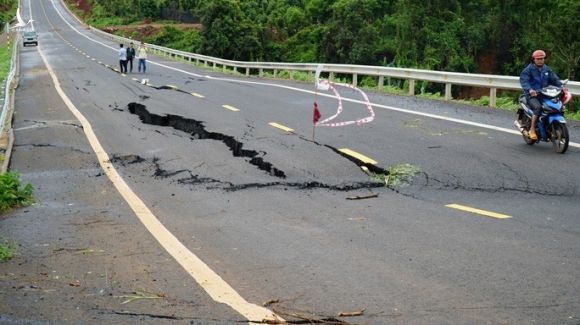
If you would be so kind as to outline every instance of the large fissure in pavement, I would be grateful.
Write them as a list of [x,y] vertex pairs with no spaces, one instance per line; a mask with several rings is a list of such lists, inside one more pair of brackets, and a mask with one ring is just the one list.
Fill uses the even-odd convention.
[[176,115],[168,114],[164,116],[154,114],[149,112],[144,105],[136,103],[130,103],[128,106],[130,113],[138,115],[141,121],[146,124],[156,125],[166,127],[170,127],[191,134],[194,138],[201,139],[209,139],[223,142],[231,151],[234,157],[240,157],[249,158],[248,162],[261,170],[268,172],[271,175],[280,178],[286,178],[285,172],[276,168],[270,163],[266,161],[260,156],[260,152],[243,148],[244,144],[238,141],[232,136],[227,135],[215,132],[208,132],[202,122]]
[[145,159],[135,154],[125,155],[114,154],[111,158],[110,162],[126,167],[137,164],[145,163],[152,164],[154,169],[153,176],[157,178],[170,178],[182,174],[189,174],[188,176],[180,178],[176,178],[176,183],[184,185],[207,185],[207,189],[213,190],[218,189],[232,192],[249,189],[255,189],[277,187],[303,189],[328,189],[328,190],[345,192],[362,189],[368,189],[384,187],[384,183],[375,181],[363,182],[357,182],[348,184],[330,185],[315,181],[303,182],[290,182],[282,181],[262,183],[254,183],[234,184],[230,182],[198,175],[191,170],[187,169],[183,169],[172,171],[168,171],[162,168],[159,158]]

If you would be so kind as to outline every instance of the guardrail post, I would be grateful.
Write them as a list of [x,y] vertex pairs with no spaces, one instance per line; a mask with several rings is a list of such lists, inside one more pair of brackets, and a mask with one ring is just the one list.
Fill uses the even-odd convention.
[[223,64],[222,67],[222,72],[225,73],[226,73],[227,68],[225,64]]
[[289,78],[290,80],[294,80],[294,72],[295,71],[291,70],[289,72]]
[[246,76],[248,76],[250,75],[250,68],[246,68],[246,74],[245,72]]
[[259,71],[259,77],[263,77],[263,68],[260,68]]
[[384,86],[384,76],[382,75],[380,75],[378,79],[378,90],[383,90]]
[[451,83],[446,83],[445,86],[445,100],[449,101],[450,100],[452,99],[451,86],[452,86]]
[[356,87],[358,84],[358,76],[357,74],[353,74],[352,79],[352,85]]
[[408,80],[409,86],[409,95],[414,96],[415,94],[415,81],[414,79],[410,79]]
[[490,97],[489,106],[493,108],[495,108],[497,104],[497,88],[490,88]]
[[277,74],[277,69],[274,69],[273,72],[273,77],[276,78]]
[[329,76],[328,80],[331,81],[334,79],[334,72],[329,72]]

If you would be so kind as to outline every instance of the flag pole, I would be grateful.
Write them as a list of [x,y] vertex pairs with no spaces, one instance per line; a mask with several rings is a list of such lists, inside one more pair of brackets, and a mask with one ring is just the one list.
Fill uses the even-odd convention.
[[[312,141],[315,141],[315,134],[316,122],[313,121],[312,137]],[[317,105],[317,91],[318,93],[317,88],[315,92],[314,107],[318,106]],[[314,112],[313,113],[314,115]]]
[[312,141],[315,141],[315,125],[313,125],[312,136]]
[[320,114],[318,110],[317,97],[319,85],[319,80],[321,72],[322,72],[323,66],[322,64],[319,64],[316,69],[315,76],[315,94],[313,108],[313,124],[312,137],[312,141],[315,141],[315,131],[316,125],[320,117]]

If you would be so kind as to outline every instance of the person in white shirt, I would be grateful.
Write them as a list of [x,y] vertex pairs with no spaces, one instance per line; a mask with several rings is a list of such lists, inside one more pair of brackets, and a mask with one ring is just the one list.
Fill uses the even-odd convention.
[[141,41],[141,42],[138,49],[137,50],[138,66],[138,70],[140,73],[142,69],[144,74],[146,71],[146,67],[147,51],[145,45],[143,41]]
[[126,49],[123,44],[120,44],[120,48],[118,54],[119,54],[119,58],[120,66],[121,73],[127,73],[127,54]]

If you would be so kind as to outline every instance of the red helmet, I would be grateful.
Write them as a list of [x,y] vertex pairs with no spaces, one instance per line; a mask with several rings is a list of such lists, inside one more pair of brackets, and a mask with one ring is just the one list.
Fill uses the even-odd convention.
[[533,52],[532,57],[532,58],[536,59],[537,58],[544,58],[546,57],[546,53],[542,50],[537,50]]

